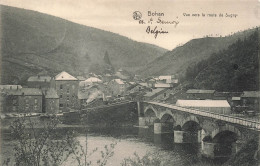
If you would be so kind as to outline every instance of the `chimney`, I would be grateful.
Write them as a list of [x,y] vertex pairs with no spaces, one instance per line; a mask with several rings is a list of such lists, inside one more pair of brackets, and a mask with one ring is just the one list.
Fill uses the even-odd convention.
[[45,82],[48,80],[44,79],[44,83]]
[[11,91],[12,89],[12,84],[10,87]]
[[40,77],[40,75],[38,75],[38,80]]

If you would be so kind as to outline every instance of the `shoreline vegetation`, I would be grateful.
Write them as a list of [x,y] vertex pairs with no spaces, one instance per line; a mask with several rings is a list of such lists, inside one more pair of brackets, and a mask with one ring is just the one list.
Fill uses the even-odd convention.
[[[5,159],[3,163],[0,163],[4,166],[7,166],[14,161],[19,162],[29,162],[28,166],[29,165],[36,165],[31,163],[34,162],[40,165],[45,162],[47,162],[43,160],[39,161],[33,157],[37,151],[35,153],[35,150],[25,154],[25,149],[30,149],[29,147],[39,146],[43,148],[35,148],[40,149],[46,153],[46,149],[50,148],[48,151],[52,153],[56,153],[56,158],[53,156],[55,159],[47,159],[53,161],[54,165],[67,159],[69,155],[74,155],[74,157],[77,161],[76,163],[81,166],[86,160],[86,165],[90,165],[92,164],[87,162],[87,160],[81,158],[88,155],[83,148],[75,138],[80,135],[87,136],[85,137],[99,135],[98,131],[104,129],[121,129],[126,130],[130,128],[134,128],[133,125],[129,125],[121,124],[111,126],[101,125],[96,126],[92,124],[88,125],[84,124],[61,124],[59,119],[52,118],[47,121],[46,120],[40,123],[42,125],[41,127],[36,125],[37,122],[31,121],[29,117],[27,123],[20,118],[13,121],[10,126],[9,131],[11,131],[10,135],[5,138],[5,130],[1,130],[2,134],[2,139],[4,143],[4,146],[14,147],[14,151],[8,153],[11,154],[15,153],[12,160],[10,159]],[[222,165],[227,166],[234,166],[239,163],[243,163],[244,165],[257,166],[257,161],[255,158],[255,153],[257,149],[257,142],[251,139],[236,155],[231,157],[227,162]],[[148,153],[143,156],[139,156],[138,154],[133,154],[133,157],[128,157],[124,159],[121,163],[122,166],[132,166],[147,165],[151,166],[161,164],[166,165],[170,165],[171,161],[163,160],[159,160],[163,157],[158,154],[150,154]],[[116,143],[104,146],[106,153],[103,151],[102,157],[106,158],[105,161],[112,157],[115,152],[113,150],[116,145]],[[31,157],[30,161],[24,161],[24,155],[28,155]],[[202,160],[199,165],[203,165],[208,166],[208,162],[204,163]],[[44,136],[44,134],[47,141],[42,143],[39,143],[45,139],[40,138]],[[107,165],[102,162],[98,160],[99,164],[103,166]],[[91,153],[96,153],[97,149],[94,149]],[[91,133],[94,131],[98,133],[95,134]],[[59,155],[55,152],[60,151]],[[215,165],[213,162],[209,165]],[[12,137],[17,139],[9,139]],[[85,145],[87,148],[87,140]],[[37,141],[38,145],[34,145]],[[65,151],[61,152],[61,148]],[[109,156],[105,157],[105,154]],[[39,154],[43,152],[38,152]]]

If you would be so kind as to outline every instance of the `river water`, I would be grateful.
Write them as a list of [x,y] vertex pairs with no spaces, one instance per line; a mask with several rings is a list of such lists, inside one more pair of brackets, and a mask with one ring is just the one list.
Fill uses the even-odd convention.
[[[156,135],[149,129],[130,127],[126,128],[108,128],[90,129],[88,133],[87,138],[88,153],[90,153],[93,149],[97,148],[99,149],[88,158],[92,161],[92,165],[96,165],[96,161],[102,157],[100,151],[104,150],[104,146],[112,143],[116,143],[114,150],[113,148],[114,155],[107,161],[107,165],[112,166],[118,166],[122,163],[125,158],[134,158],[134,153],[138,154],[138,156],[142,157],[148,153],[152,154],[156,153],[156,155],[160,157],[160,159],[163,163],[160,165],[188,166],[187,165],[207,166],[216,165],[221,165],[221,163],[214,161],[203,159],[200,155],[200,144],[177,144],[173,143],[173,134]],[[86,142],[86,138],[83,133],[77,137],[84,149]],[[63,165],[67,166],[75,165],[76,160],[71,158],[70,158],[68,162]]]

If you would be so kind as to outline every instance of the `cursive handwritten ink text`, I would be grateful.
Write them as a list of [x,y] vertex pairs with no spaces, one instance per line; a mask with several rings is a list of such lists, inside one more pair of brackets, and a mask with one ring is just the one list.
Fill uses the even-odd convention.
[[165,21],[163,20],[159,17],[157,21],[157,23],[162,24],[172,24],[176,27],[179,23],[179,21]]
[[152,29],[149,25],[146,30],[147,33],[150,34],[154,34],[155,40],[157,38],[158,34],[165,34],[169,32],[167,31],[162,30],[162,27],[159,31],[157,28],[157,26],[156,26]]

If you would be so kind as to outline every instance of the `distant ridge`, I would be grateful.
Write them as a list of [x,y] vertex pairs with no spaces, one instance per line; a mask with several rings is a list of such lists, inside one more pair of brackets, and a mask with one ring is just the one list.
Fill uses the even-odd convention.
[[208,37],[196,39],[191,40],[182,46],[177,47],[171,51],[166,52],[164,55],[159,57],[139,70],[138,73],[144,76],[155,75],[162,75],[173,74],[184,75],[187,68],[191,65],[195,64],[200,61],[206,59],[212,55],[212,54],[224,49],[227,49],[229,45],[233,44],[239,39],[243,39],[251,35],[255,31],[255,28],[254,28],[240,32],[238,32],[230,36],[224,37]]
[[104,61],[106,51],[112,64],[114,69],[122,68],[130,71],[134,71],[149,62],[162,55],[168,50],[151,44],[138,42],[114,33],[78,24],[56,17],[34,11],[1,5],[1,27],[2,35],[1,42],[2,50],[1,54],[2,60],[1,66],[2,68],[1,73],[2,83],[24,83],[28,76],[39,72],[45,70],[54,75],[62,71],[66,71],[74,75],[81,75],[90,72],[102,72],[109,67]]

